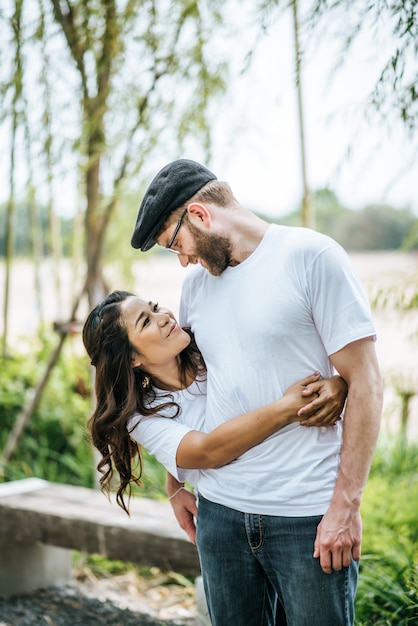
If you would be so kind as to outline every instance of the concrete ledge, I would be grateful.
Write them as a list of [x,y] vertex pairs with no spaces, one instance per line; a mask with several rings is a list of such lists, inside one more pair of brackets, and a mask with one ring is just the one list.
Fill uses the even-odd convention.
[[24,593],[28,593],[40,588],[64,585],[70,582],[72,578],[72,552],[66,549],[31,543],[20,543],[0,541],[0,595],[6,597]]
[[172,570],[191,575],[199,575],[200,567],[196,548],[179,526],[169,503],[142,498],[131,498],[130,519],[115,502],[109,502],[100,491],[81,487],[51,483],[44,481],[30,484],[23,481],[16,481],[0,492],[0,541],[33,544],[37,543],[102,555],[110,558],[159,567],[165,571]]
[[72,576],[72,550],[100,554],[109,558],[158,567],[166,571],[171,570],[195,576],[197,613],[195,626],[210,626],[200,571],[200,566],[196,548],[180,528],[169,503],[156,501],[145,498],[132,498],[130,505],[131,517],[127,516],[115,502],[109,502],[100,491],[81,487],[53,483],[36,478],[0,483],[0,596],[9,596],[31,592],[37,589],[70,583]]
[[6,496],[11,495],[15,495],[29,492],[33,491],[47,487],[50,483],[48,481],[35,477],[20,480],[0,483],[0,498]]

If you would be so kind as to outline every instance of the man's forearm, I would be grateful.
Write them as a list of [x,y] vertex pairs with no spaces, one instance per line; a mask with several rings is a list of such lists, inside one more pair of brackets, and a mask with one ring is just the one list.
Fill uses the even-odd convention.
[[382,400],[381,387],[376,380],[373,389],[366,390],[358,384],[352,384],[349,389],[343,425],[343,441],[339,469],[332,503],[338,503],[343,506],[352,505],[359,508],[363,490],[367,480],[378,437],[380,427]]
[[348,392],[343,425],[343,438],[339,470],[334,497],[343,496],[359,506],[362,494],[369,472],[379,433],[383,398],[383,390],[382,381],[373,343],[371,339],[354,342],[332,357],[335,366],[348,383]]

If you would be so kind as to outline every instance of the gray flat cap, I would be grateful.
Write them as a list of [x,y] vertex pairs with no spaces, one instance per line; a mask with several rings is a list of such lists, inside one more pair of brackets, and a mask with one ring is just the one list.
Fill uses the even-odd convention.
[[131,240],[132,247],[145,252],[156,244],[154,237],[159,231],[171,212],[178,208],[189,199],[207,183],[218,178],[204,166],[194,161],[186,159],[179,159],[167,165],[154,177],[145,194],[140,206],[134,231]]

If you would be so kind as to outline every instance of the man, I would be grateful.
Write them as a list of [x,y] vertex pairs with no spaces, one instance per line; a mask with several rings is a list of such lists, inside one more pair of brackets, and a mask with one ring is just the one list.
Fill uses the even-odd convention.
[[[184,281],[180,310],[180,324],[191,326],[208,369],[208,391],[206,425],[208,431],[225,419],[272,401],[276,393],[310,371],[319,370],[326,378],[336,369],[349,385],[344,420],[332,428],[307,429],[297,425],[289,426],[227,466],[202,472],[199,484],[199,509],[197,539],[207,600],[213,626],[249,626],[278,624],[278,606],[285,610],[287,626],[333,626],[353,624],[355,595],[361,542],[360,504],[379,430],[382,401],[382,384],[374,346],[375,333],[365,293],[344,250],[334,240],[306,228],[292,228],[269,224],[239,204],[227,183],[220,182],[212,172],[194,161],[182,159],[166,165],[153,179],[142,201],[131,243],[145,252],[156,243],[176,253],[182,265],[201,264]],[[179,501],[188,495],[182,490],[171,500],[183,528],[190,524],[191,505]],[[168,492],[173,495],[179,486],[168,480]]]

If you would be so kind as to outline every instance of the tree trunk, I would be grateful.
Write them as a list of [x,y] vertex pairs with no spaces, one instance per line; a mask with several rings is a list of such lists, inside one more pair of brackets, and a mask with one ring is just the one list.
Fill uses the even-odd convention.
[[27,184],[28,190],[28,210],[30,231],[29,232],[30,246],[34,268],[34,289],[36,309],[40,326],[44,326],[44,320],[42,302],[41,265],[42,253],[42,234],[41,223],[33,181],[33,172],[31,154],[31,145],[32,141],[30,125],[28,118],[28,112],[29,108],[26,98],[23,98],[24,103],[25,131],[25,145],[27,158],[28,180]]
[[30,231],[32,258],[34,269],[34,290],[36,303],[36,307],[40,326],[44,326],[44,321],[42,301],[41,261],[42,255],[42,235],[40,227],[40,218],[34,190],[32,184],[30,184],[29,193],[28,204]]
[[10,278],[11,274],[11,267],[13,256],[14,226],[15,216],[15,174],[14,170],[15,166],[15,148],[17,125],[17,115],[13,114],[13,120],[10,155],[10,194],[6,212],[5,239],[5,288],[4,295],[3,326],[4,330],[3,337],[3,358],[6,357],[8,349],[8,336],[9,330],[8,328],[9,316]]
[[15,209],[15,166],[16,134],[19,123],[18,112],[18,104],[21,98],[22,90],[22,64],[21,47],[22,43],[21,34],[22,0],[16,0],[15,11],[13,17],[13,41],[15,48],[15,52],[13,68],[14,74],[12,79],[13,83],[12,114],[11,144],[10,153],[10,192],[6,215],[5,238],[5,285],[3,319],[4,328],[3,341],[3,357],[7,355],[8,333],[8,320],[11,265],[13,254],[14,227]]
[[[3,345],[2,350],[3,358],[6,357],[8,349],[8,336],[9,332],[8,325],[9,300],[10,290],[10,283],[11,265],[13,254],[13,230],[15,208],[14,197],[14,189],[12,184],[11,188],[9,201],[7,206],[6,217],[5,240],[5,278],[4,297],[3,320]],[[14,162],[14,155],[11,161],[11,167]],[[12,152],[14,152],[14,148],[12,148]]]
[[304,122],[302,89],[301,82],[301,54],[299,40],[299,32],[298,11],[297,0],[292,0],[293,20],[295,55],[295,68],[298,108],[299,136],[300,140],[301,162],[303,188],[302,211],[302,223],[304,227],[314,228],[314,220],[310,190],[308,184],[307,177],[306,152]]

